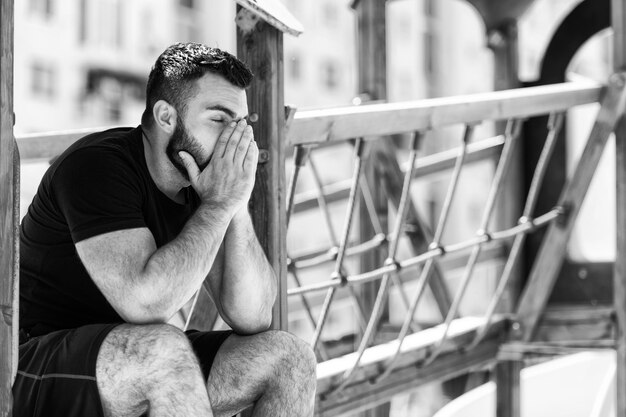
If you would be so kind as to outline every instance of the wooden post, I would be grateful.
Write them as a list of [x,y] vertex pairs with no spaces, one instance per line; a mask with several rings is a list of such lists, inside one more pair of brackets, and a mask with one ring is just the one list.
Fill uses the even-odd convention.
[[283,33],[255,15],[247,9],[238,6],[237,57],[247,64],[255,75],[251,86],[247,91],[249,115],[258,115],[258,121],[252,123],[254,134],[260,150],[259,161],[255,186],[251,200],[251,212],[257,236],[278,278],[278,294],[273,313],[273,328],[286,330],[288,325],[287,316],[287,280],[285,239],[286,235],[285,210],[286,206],[284,157],[283,152],[285,140],[285,117],[283,83]]
[[[616,246],[616,258],[614,266],[614,301],[616,328],[616,416],[626,417],[626,125],[623,115],[615,130],[616,150],[616,232],[617,237]],[[626,0],[611,0],[611,14],[614,38],[613,60],[615,73],[626,71],[626,29],[624,19],[626,19]]]
[[[488,44],[494,55],[494,91],[519,88],[518,65],[518,36],[517,21],[509,21],[496,31],[491,31],[488,35]],[[511,161],[512,165],[509,169],[507,183],[509,184],[498,200],[495,229],[500,230],[515,224],[521,215],[523,204],[521,185],[522,181],[522,159],[518,151],[518,156]],[[519,296],[521,285],[521,272],[519,267],[515,272],[501,306],[509,311],[513,309]],[[506,121],[496,122],[496,134],[505,134]]]
[[14,167],[15,147],[13,133],[13,22],[13,0],[0,1],[0,213],[0,328],[0,417],[6,417],[12,415],[12,395],[11,390],[15,375],[17,358],[17,345],[16,334],[18,322],[16,305],[18,300],[14,298],[15,260],[15,240],[14,228],[15,208],[14,181]]
[[497,387],[496,396],[496,416],[517,417],[521,417],[520,402],[520,374],[522,367],[522,362],[515,360],[504,360],[498,362],[495,369],[495,374]]
[[[383,100],[387,99],[386,38],[386,2],[378,0],[355,0],[352,5],[357,17],[357,44],[358,92],[370,100]],[[370,147],[369,156],[365,162],[363,174],[366,179],[371,191],[373,202],[384,232],[388,231],[387,217],[388,213],[388,204],[380,180],[377,176],[372,157],[375,145]],[[376,282],[363,285],[360,289],[361,302],[366,312],[372,311],[380,283]],[[374,269],[383,265],[387,254],[386,248],[381,248],[375,252],[362,257],[360,265],[363,271]],[[359,206],[360,239],[368,239],[375,234],[364,202],[361,198]],[[362,417],[387,417],[391,406],[387,403],[362,413]],[[388,311],[383,311],[381,318],[381,324],[388,321]],[[381,141],[370,142],[371,145]]]
[[[626,104],[626,73],[614,73],[610,78],[595,122],[575,170],[566,184],[558,203],[564,213],[562,218],[549,226],[529,276],[528,281],[520,299],[517,314],[518,322],[513,335],[514,339],[526,342],[531,341],[554,285],[567,248],[566,244],[571,234],[578,214],[610,134],[615,131],[617,123],[622,117]],[[619,274],[623,273],[621,266],[616,270]],[[621,303],[618,308],[623,309]],[[623,300],[617,300],[618,304]]]
[[[518,46],[517,21],[512,20],[495,29],[488,30],[488,45],[494,55],[494,90],[503,90],[519,87],[518,70]],[[520,372],[522,368],[522,362],[505,360],[497,363],[495,372],[496,386],[496,417],[519,417],[521,413],[520,390]],[[514,224],[521,214],[521,208],[523,204],[520,197],[521,171],[521,160],[518,156],[510,163],[514,164],[509,168],[508,184],[513,185],[506,188],[499,199],[497,205],[495,230],[502,230]],[[504,298],[506,305],[501,306],[508,311],[512,311],[519,296],[520,288],[520,273],[519,269],[515,272]],[[505,122],[497,122],[496,127],[496,134],[503,134],[505,129]]]

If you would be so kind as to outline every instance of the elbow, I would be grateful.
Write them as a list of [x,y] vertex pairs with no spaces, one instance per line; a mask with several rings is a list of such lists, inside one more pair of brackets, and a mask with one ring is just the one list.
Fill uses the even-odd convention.
[[251,335],[263,332],[268,330],[271,328],[272,320],[271,310],[269,313],[261,314],[250,314],[231,312],[223,312],[223,320],[229,325],[236,334],[245,335]]
[[115,309],[125,322],[138,325],[167,323],[169,319],[172,315],[167,308],[163,307],[159,301],[150,299],[143,294],[137,294],[132,299],[132,301],[123,306]]

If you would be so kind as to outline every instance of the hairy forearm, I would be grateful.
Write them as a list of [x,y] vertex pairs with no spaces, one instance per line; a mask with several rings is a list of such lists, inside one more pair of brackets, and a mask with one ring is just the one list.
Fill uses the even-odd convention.
[[229,226],[224,239],[225,248],[224,271],[222,278],[220,299],[224,312],[232,323],[248,332],[255,332],[263,330],[270,326],[272,315],[272,307],[274,303],[277,289],[276,276],[263,251],[258,241],[249,215],[246,210],[241,210],[235,216]]
[[148,294],[153,295],[146,303],[146,307],[150,312],[166,319],[170,317],[184,305],[201,286],[211,267],[232,217],[228,211],[214,205],[203,203],[189,219],[178,236],[173,240],[155,251],[148,260],[140,277],[143,285],[149,288]]

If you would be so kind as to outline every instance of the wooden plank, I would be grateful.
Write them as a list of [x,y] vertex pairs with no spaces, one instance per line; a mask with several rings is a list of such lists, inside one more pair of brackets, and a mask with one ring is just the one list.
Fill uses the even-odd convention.
[[[359,95],[364,96],[371,100],[387,100],[387,73],[386,60],[387,56],[386,25],[386,3],[378,0],[363,0],[353,6],[357,25],[357,51],[358,71],[357,78]],[[373,206],[384,234],[388,233],[388,205],[381,181],[376,172],[376,162],[372,157],[371,149],[369,149],[363,168],[363,176],[371,194]],[[378,233],[372,223],[364,198],[360,197],[358,201],[359,236],[362,241],[368,240]],[[367,314],[372,313],[380,285],[380,281],[363,284],[357,288],[360,303]],[[388,255],[388,246],[385,244],[379,248],[360,257],[360,271],[367,271],[380,267]],[[374,408],[363,411],[360,417],[387,417],[389,413],[389,404],[382,404]],[[384,306],[380,318],[380,324],[387,323],[389,319],[388,308]],[[370,142],[370,147],[380,146],[380,140],[375,143]]]
[[13,132],[13,44],[14,22],[14,4],[12,0],[0,2],[0,204],[0,245],[1,249],[0,254],[0,416],[4,417],[12,415],[12,395],[11,390],[16,370],[16,349],[17,345],[16,330],[18,326],[17,303],[14,292],[15,266],[15,242],[14,223],[15,215],[14,199],[19,197],[14,194],[14,162],[15,152]]
[[473,338],[478,327],[482,323],[482,319],[468,317],[455,320],[450,341],[446,343],[444,353],[428,366],[419,365],[427,356],[434,343],[440,336],[443,329],[441,325],[408,336],[403,346],[401,355],[396,364],[398,368],[387,378],[373,385],[372,381],[380,372],[380,368],[394,351],[395,341],[369,348],[363,358],[363,365],[353,383],[339,393],[327,395],[340,380],[344,372],[352,363],[352,354],[318,364],[318,400],[316,408],[316,415],[331,416],[347,415],[387,401],[395,395],[412,390],[423,384],[449,379],[494,363],[499,345],[504,336],[507,321],[496,321],[487,338],[472,351],[463,351],[462,347],[468,344]]
[[112,128],[112,126],[107,127],[102,127],[79,129],[30,134],[21,135],[16,138],[22,160],[37,159],[50,159],[61,154],[66,149],[77,140],[86,135]]
[[357,137],[389,135],[418,130],[427,130],[457,124],[480,122],[484,120],[504,120],[511,118],[544,114],[567,109],[573,106],[597,102],[603,90],[602,86],[591,83],[576,82],[476,94],[396,103],[376,104],[297,112],[288,135],[288,140],[291,145],[302,144],[325,144]]
[[618,120],[624,110],[626,98],[626,79],[623,73],[611,75],[608,89],[602,100],[602,104],[586,145],[573,175],[566,185],[559,200],[559,206],[563,207],[566,212],[565,218],[549,227],[529,276],[528,282],[522,294],[517,313],[519,322],[513,335],[514,340],[529,341],[534,335],[539,318],[542,313],[555,282],[567,247],[567,242],[575,223],[576,218],[606,143]]
[[[626,124],[623,115],[615,130],[616,152],[616,257],[614,265],[613,284],[613,291],[616,331],[615,337],[616,343],[616,416],[626,416]],[[626,22],[626,0],[611,0],[611,15],[613,31],[613,68],[615,72],[626,71],[626,65]]]
[[[255,75],[251,86],[247,91],[249,113],[258,115],[258,121],[253,124],[254,134],[260,150],[256,181],[250,204],[253,221],[258,238],[278,278],[278,294],[273,313],[273,329],[287,329],[287,273],[286,264],[285,169],[284,165],[285,117],[283,73],[283,35],[279,30],[263,21],[259,21],[252,29],[237,27],[237,53],[239,58],[247,64]],[[238,15],[252,13],[238,6]]]
[[495,368],[496,390],[496,417],[521,417],[521,412],[520,407],[521,403],[520,392],[520,373],[523,365],[523,361],[507,360],[498,362]]
[[[496,90],[504,90],[519,87],[518,72],[518,52],[517,19],[512,19],[507,23],[502,24],[496,29],[500,42],[489,42],[489,46],[494,54],[494,86]],[[520,417],[520,374],[522,363],[515,361],[503,361],[498,363],[495,370],[496,382],[496,417]],[[521,214],[523,203],[521,198],[522,170],[521,164],[522,160],[521,155],[518,151],[510,163],[507,176],[507,186],[498,198],[494,224],[496,229],[503,229],[515,223]],[[507,305],[500,306],[507,311],[512,311],[519,296],[520,278],[520,262],[513,273],[505,295],[502,299],[507,300]],[[496,122],[497,133],[503,133],[505,129],[505,122]],[[495,40],[496,36],[489,36],[490,40]],[[504,270],[500,267],[500,273]]]

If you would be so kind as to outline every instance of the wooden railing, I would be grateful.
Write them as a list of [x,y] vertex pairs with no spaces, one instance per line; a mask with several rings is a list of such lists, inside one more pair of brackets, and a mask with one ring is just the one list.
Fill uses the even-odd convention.
[[[549,227],[548,237],[559,233],[558,245],[562,246],[572,223],[597,163],[596,153],[601,150],[624,107],[624,87],[619,85],[622,75],[616,75],[608,88],[595,84],[571,83],[403,103],[376,104],[323,110],[297,112],[288,125],[288,147],[294,150],[294,167],[288,195],[287,219],[307,211],[322,209],[332,237],[331,245],[306,251],[288,247],[290,276],[295,284],[280,295],[289,298],[289,312],[304,311],[315,331],[313,343],[319,354],[317,414],[338,415],[365,409],[388,400],[394,395],[430,381],[446,379],[476,369],[494,365],[501,343],[508,341],[511,322],[523,324],[519,341],[530,342],[557,271],[549,268],[551,276],[534,271],[518,310],[496,315],[496,309],[520,254],[524,236],[540,227]],[[563,113],[575,106],[599,102],[603,105],[587,147],[558,207],[545,213],[534,214],[534,202]],[[519,137],[520,126],[527,117],[552,114],[543,160],[539,163],[522,218],[502,230],[490,230],[496,202],[506,181],[506,172],[513,159],[512,150],[516,140],[540,140]],[[442,236],[462,170],[468,163],[497,160],[498,164],[481,224],[475,238],[444,244]],[[369,183],[362,178],[360,168],[367,154],[379,168],[387,196],[396,213],[392,230],[380,229],[375,236],[354,236],[350,228],[358,195],[368,204]],[[316,189],[295,193],[299,170],[306,169],[310,154],[318,149],[346,143],[354,146],[354,174],[351,179],[332,184],[316,181]],[[327,314],[337,298],[355,302],[355,319],[360,323],[359,346],[353,353],[336,357],[327,351],[323,335]],[[495,290],[486,315],[482,317],[463,317],[458,310],[477,263],[500,261],[503,277]],[[410,198],[411,181],[444,172],[453,177],[439,219],[432,232]],[[85,134],[102,129],[87,130],[21,136],[17,141],[23,161],[51,159]],[[419,143],[428,140],[425,133],[454,125],[466,126],[457,148],[425,156],[420,156]],[[380,319],[392,284],[398,289],[407,313],[401,328],[381,325]],[[444,321],[429,329],[413,317],[425,287],[430,287]],[[344,260],[383,250],[388,261],[373,270],[348,273]],[[508,121],[508,129],[501,135],[470,141],[476,123]],[[356,289],[365,282],[377,282],[377,300],[371,312],[363,310]],[[334,230],[327,210],[328,204],[348,200],[348,207],[341,233]],[[297,278],[301,270],[329,264],[334,273],[303,285]],[[411,147],[403,151],[393,146],[386,136],[414,132]],[[464,268],[463,283],[453,295],[445,272],[452,268]],[[412,256],[402,258],[397,250],[402,235],[409,239]],[[559,264],[554,248],[546,247],[540,253],[538,262],[550,255],[554,264]],[[417,283],[418,291],[411,297],[402,289],[410,283]],[[396,154],[407,152],[409,163],[399,164]],[[377,212],[368,210],[375,230]],[[389,337],[389,328],[397,332],[397,337]],[[384,326],[385,335],[376,334]]]

